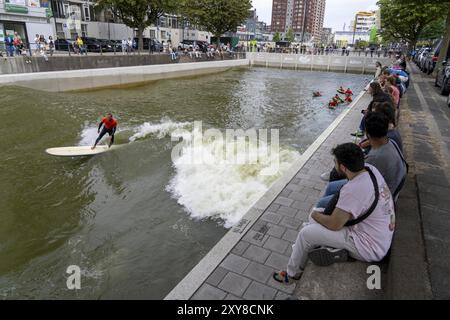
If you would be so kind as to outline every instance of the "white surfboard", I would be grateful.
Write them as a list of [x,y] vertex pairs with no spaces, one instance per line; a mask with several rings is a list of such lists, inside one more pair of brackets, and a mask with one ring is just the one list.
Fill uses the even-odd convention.
[[44,151],[50,155],[64,157],[92,156],[103,153],[112,150],[119,148],[122,145],[114,145],[109,148],[105,145],[97,145],[93,151],[90,146],[79,146],[65,147],[49,148]]

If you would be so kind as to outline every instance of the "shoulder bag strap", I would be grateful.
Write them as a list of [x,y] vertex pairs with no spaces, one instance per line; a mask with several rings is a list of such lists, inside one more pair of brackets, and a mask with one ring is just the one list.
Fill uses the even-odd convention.
[[369,174],[373,184],[375,196],[375,198],[372,204],[366,212],[355,219],[347,221],[348,222],[344,225],[347,226],[352,226],[361,222],[367,218],[373,212],[376,207],[378,203],[379,197],[379,189],[377,180],[374,174],[370,168],[369,167],[365,167],[365,168]]

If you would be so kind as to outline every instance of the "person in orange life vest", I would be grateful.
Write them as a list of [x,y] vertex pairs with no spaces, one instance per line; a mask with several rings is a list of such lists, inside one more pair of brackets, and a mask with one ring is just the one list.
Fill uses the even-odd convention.
[[351,89],[349,88],[347,88],[347,90],[345,92],[346,95],[353,95],[353,93]]
[[345,93],[346,90],[341,86],[340,87],[337,91],[340,93]]
[[[109,143],[108,146],[109,148],[114,142],[114,135],[116,131],[117,125],[118,123],[116,119],[114,119],[111,113],[108,113],[106,117],[103,118],[99,124],[98,131],[99,135],[95,142],[94,146],[91,147],[91,149],[95,149],[95,148],[98,143],[107,132],[111,138]],[[103,129],[100,131],[102,127],[103,125]]]
[[351,103],[353,101],[351,95],[347,95],[345,99],[345,100],[347,103]]
[[336,108],[337,104],[337,103],[334,99],[330,101],[329,100],[328,106],[329,108],[334,109]]
[[337,93],[333,98],[333,102],[334,100],[337,104],[342,103],[345,101],[343,100],[342,99]]

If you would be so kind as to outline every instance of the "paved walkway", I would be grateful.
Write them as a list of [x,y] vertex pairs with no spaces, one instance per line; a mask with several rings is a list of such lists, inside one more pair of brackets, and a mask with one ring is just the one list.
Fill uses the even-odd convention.
[[[434,88],[434,79],[421,73],[416,66],[411,64],[413,82],[406,96],[406,107],[402,115],[401,131],[405,141],[405,153],[411,165],[410,187],[415,189],[416,199],[409,199],[417,205],[422,229],[423,243],[425,247],[424,254],[431,290],[431,297],[437,299],[450,299],[450,109],[446,104],[446,98],[438,93],[438,88]],[[406,261],[398,266],[396,273],[398,277],[406,277],[399,287],[406,287],[405,289],[398,288],[396,296],[409,297],[407,287],[418,273],[417,267],[408,269],[408,265],[415,265],[421,261],[417,260],[416,262]],[[408,251],[404,248],[403,258],[409,253],[418,251]],[[406,210],[399,209],[399,214],[409,214]],[[411,230],[404,235],[411,238]],[[416,209],[411,205],[410,210]],[[409,245],[404,241],[403,246]],[[426,291],[426,286],[422,285]]]
[[361,118],[360,110],[369,103],[370,98],[366,93],[346,116],[337,127],[278,196],[220,264],[195,293],[191,299],[284,299],[293,294],[298,283],[288,286],[280,284],[272,279],[272,273],[276,270],[285,269],[299,230],[303,222],[307,221],[308,214],[319,198],[326,184],[320,180],[319,175],[333,167],[333,159],[330,152],[332,147],[340,143],[351,141],[350,133],[355,131]]

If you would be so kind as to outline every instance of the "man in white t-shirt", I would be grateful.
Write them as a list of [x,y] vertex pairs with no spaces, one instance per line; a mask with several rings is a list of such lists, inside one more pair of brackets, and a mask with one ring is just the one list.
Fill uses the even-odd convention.
[[[347,261],[348,256],[361,261],[370,262],[380,261],[387,253],[391,245],[395,223],[394,203],[389,189],[380,172],[373,166],[364,163],[364,154],[360,147],[352,143],[344,143],[333,149],[336,170],[346,176],[349,181],[341,188],[337,204],[330,216],[315,210],[310,214],[310,222],[301,229],[297,238],[286,270],[275,272],[273,278],[277,281],[288,284],[295,280],[299,279],[307,262],[308,257],[316,264],[325,266],[337,262]],[[372,213],[363,220],[352,226],[346,226],[347,222],[356,219],[365,214],[375,201],[375,188],[367,168],[374,174],[378,186],[379,194],[378,201]]]

